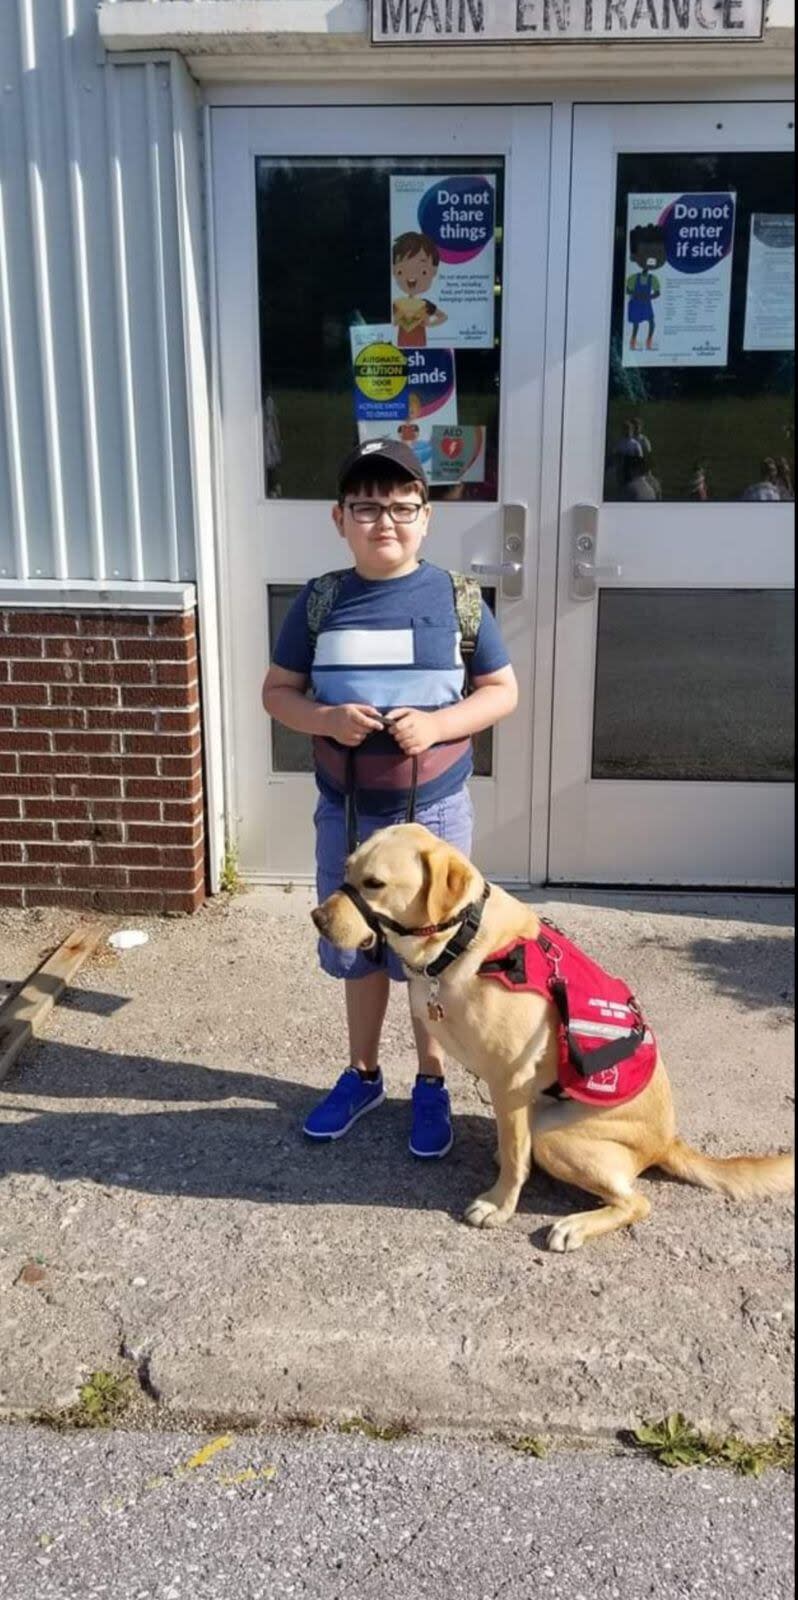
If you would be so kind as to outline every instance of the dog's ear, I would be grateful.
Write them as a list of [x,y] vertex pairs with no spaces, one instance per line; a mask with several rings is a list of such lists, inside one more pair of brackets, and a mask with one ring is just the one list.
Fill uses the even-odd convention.
[[447,920],[457,903],[462,897],[467,887],[471,870],[468,862],[443,843],[425,853],[424,858],[425,873],[427,877],[427,913],[430,925]]

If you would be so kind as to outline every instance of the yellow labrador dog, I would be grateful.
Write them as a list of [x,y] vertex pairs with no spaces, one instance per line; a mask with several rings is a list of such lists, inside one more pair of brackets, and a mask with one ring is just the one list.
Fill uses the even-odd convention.
[[[368,949],[383,937],[400,954],[410,977],[410,999],[414,1013],[427,1020],[447,1052],[488,1084],[498,1126],[499,1180],[470,1203],[464,1219],[475,1227],[498,1227],[512,1216],[534,1160],[551,1175],[601,1198],[602,1207],[561,1218],[548,1233],[549,1249],[572,1251],[588,1240],[648,1217],[650,1202],[634,1189],[637,1176],[651,1167],[734,1198],[788,1193],[793,1183],[793,1158],[787,1155],[711,1158],[693,1149],[677,1136],[669,1082],[660,1056],[644,1090],[618,1106],[587,1105],[577,1100],[541,1098],[557,1081],[559,1013],[546,994],[512,991],[478,974],[486,957],[520,939],[536,939],[542,925],[533,910],[486,881],[463,855],[414,823],[378,832],[348,859],[345,884],[312,913],[317,928],[338,947]],[[442,957],[448,963],[436,978],[427,975]]]

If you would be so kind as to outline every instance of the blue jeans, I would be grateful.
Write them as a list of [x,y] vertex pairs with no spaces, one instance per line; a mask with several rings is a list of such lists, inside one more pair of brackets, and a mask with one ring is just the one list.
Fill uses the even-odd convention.
[[[323,901],[342,884],[348,852],[344,801],[336,802],[322,794],[319,799],[314,818],[316,838],[317,891],[319,902]],[[417,809],[415,820],[436,835],[469,856],[471,851],[473,824],[473,810],[468,790],[464,787],[452,795]],[[338,949],[323,938],[318,945],[321,968],[331,977],[349,979],[364,978],[383,968],[394,981],[406,982],[401,960],[394,952],[386,948],[381,962],[370,961],[362,951]],[[369,816],[358,811],[359,838],[362,844],[379,829],[404,821],[404,816]]]

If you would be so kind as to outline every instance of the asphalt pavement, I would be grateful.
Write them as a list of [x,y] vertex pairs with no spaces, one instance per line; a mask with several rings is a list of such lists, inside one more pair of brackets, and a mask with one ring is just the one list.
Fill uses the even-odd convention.
[[688,1600],[791,1600],[793,1593],[793,1486],[790,1478],[776,1471],[755,1482],[718,1469],[675,1473],[640,1458],[571,1450],[539,1461],[487,1444],[404,1440],[388,1444],[330,1433],[225,1435],[104,1432],[59,1435],[25,1426],[7,1426],[0,1437],[0,1596],[5,1600],[389,1600]]

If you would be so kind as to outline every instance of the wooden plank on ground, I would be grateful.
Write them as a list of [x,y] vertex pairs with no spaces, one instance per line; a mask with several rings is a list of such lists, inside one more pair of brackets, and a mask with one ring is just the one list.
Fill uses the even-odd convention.
[[80,968],[107,936],[109,929],[107,925],[92,924],[74,930],[27,980],[14,997],[0,1011],[0,1082],[4,1079],[26,1043],[41,1032],[46,1019],[60,995]]

